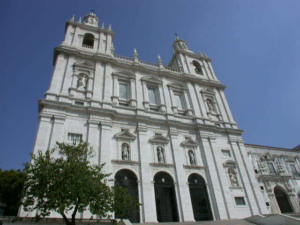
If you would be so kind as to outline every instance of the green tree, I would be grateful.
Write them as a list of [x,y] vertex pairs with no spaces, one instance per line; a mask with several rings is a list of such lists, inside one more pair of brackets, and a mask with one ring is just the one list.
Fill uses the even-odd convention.
[[10,170],[2,171],[0,168],[0,203],[3,203],[7,205],[4,214],[4,216],[16,216],[18,212],[18,209],[21,203],[22,192],[25,178],[25,173],[19,170]]
[[129,217],[131,213],[134,213],[138,212],[139,203],[137,197],[133,196],[124,188],[118,185],[115,185],[113,189],[114,196],[114,200],[113,209],[115,213],[115,217],[117,217],[121,219],[122,220]]
[[[87,143],[81,142],[78,144],[69,145],[64,143],[57,143],[57,147],[51,150],[48,150],[43,154],[40,150],[37,155],[32,154],[32,159],[25,169],[28,177],[24,185],[24,199],[23,203],[25,210],[38,210],[41,216],[46,216],[50,214],[50,211],[57,211],[62,217],[67,225],[75,225],[76,213],[88,210],[102,218],[112,209],[113,197],[112,191],[108,186],[105,181],[109,175],[102,172],[103,165],[99,166],[90,164],[87,158],[93,157],[92,152]],[[68,212],[71,212],[71,218],[66,217]]]

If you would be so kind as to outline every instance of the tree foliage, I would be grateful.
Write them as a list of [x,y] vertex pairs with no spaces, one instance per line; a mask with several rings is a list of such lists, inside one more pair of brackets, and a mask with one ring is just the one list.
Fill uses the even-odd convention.
[[129,218],[130,214],[134,211],[137,211],[140,204],[139,205],[138,198],[134,196],[133,196],[124,188],[118,185],[115,185],[113,189],[114,196],[114,200],[113,209],[115,213],[115,215],[119,217],[120,219]]
[[[62,216],[66,224],[71,225],[75,224],[76,213],[88,210],[102,218],[112,209],[113,199],[113,195],[111,190],[108,186],[105,181],[109,174],[102,173],[103,165],[99,166],[90,164],[88,158],[93,156],[92,152],[87,143],[81,142],[78,144],[74,143],[71,145],[63,143],[57,143],[57,147],[44,153],[39,151],[37,155],[32,154],[32,158],[31,163],[24,169],[28,177],[24,187],[25,192],[23,204],[25,210],[33,210],[37,209],[41,216],[45,216],[50,215],[50,211],[55,211]],[[67,218],[69,213],[72,218]]]
[[25,173],[19,170],[10,170],[2,171],[0,168],[0,203],[2,203],[6,204],[6,208],[4,214],[4,216],[16,216],[18,212],[18,209],[21,203],[22,192],[25,178]]

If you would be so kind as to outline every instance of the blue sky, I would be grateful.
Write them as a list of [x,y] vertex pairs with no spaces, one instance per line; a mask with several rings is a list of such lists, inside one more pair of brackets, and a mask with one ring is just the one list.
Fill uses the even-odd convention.
[[244,130],[243,138],[247,143],[292,148],[300,143],[300,103],[300,31],[299,27],[300,17],[300,0],[230,0],[226,1],[218,0],[134,0],[59,1],[21,0],[0,0],[0,76],[1,80],[0,97],[1,106],[0,111],[0,169],[22,168],[23,163],[29,160],[38,126],[38,99],[42,98],[49,86],[53,68],[53,48],[63,42],[65,22],[74,14],[77,19],[94,9],[98,17],[105,25],[112,24],[112,28],[115,33],[114,43],[117,55],[133,56],[133,48],[137,48],[140,59],[153,62],[157,62],[157,54],[161,55],[164,63],[168,64],[172,54],[171,45],[174,39],[174,32],[186,41],[189,48],[195,52],[204,51],[212,58],[215,71],[220,81],[227,86],[226,93],[233,115],[240,128]]

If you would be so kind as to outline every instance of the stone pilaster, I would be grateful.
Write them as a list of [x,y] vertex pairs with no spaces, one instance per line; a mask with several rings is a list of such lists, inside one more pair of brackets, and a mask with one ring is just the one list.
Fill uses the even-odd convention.
[[193,211],[190,194],[189,191],[188,181],[185,173],[183,165],[185,164],[184,160],[185,158],[183,154],[179,154],[183,152],[178,149],[178,146],[180,146],[180,141],[178,138],[178,133],[176,129],[172,128],[170,128],[169,137],[170,137],[170,141],[172,152],[173,159],[175,167],[175,175],[177,180],[175,185],[176,185],[178,195],[177,198],[177,203],[179,212],[179,216],[180,220],[185,222],[190,221],[194,221],[194,216]]

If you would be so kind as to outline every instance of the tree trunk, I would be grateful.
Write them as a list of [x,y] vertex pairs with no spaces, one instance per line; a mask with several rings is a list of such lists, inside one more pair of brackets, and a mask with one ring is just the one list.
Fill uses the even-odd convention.
[[[72,224],[68,219],[64,213],[61,213],[62,216],[66,224],[67,225],[72,225]],[[75,225],[75,224],[74,223],[74,225]]]

